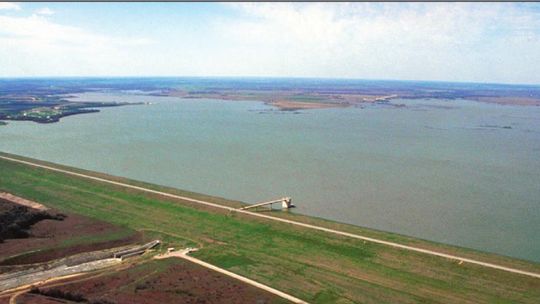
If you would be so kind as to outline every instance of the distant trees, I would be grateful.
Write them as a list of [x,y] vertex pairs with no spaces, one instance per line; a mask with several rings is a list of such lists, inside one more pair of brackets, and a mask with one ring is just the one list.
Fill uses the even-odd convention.
[[0,200],[0,204],[2,207],[0,213],[0,243],[6,239],[21,238],[25,238],[29,237],[28,229],[33,225],[42,220],[48,219],[57,220],[63,220],[66,216],[62,214],[56,214],[54,215],[47,212],[34,210],[27,207],[5,202]]
[[30,291],[29,293],[34,294],[42,295],[58,299],[62,299],[75,302],[87,302],[89,301],[80,294],[68,292],[65,292],[59,289],[55,288],[44,290],[40,289],[36,287],[33,287]]
[[57,288],[53,288],[44,290],[33,286],[29,293],[34,294],[41,295],[57,299],[61,299],[79,303],[98,304],[114,304],[116,303],[105,299],[101,299],[90,301],[82,295],[78,293],[74,293],[67,291],[63,291]]

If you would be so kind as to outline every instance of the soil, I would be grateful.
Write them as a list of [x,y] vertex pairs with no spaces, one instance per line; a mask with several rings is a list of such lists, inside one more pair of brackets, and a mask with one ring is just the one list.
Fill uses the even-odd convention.
[[[66,216],[62,221],[46,219],[40,221],[32,226],[27,230],[29,234],[29,238],[9,239],[0,244],[0,265],[6,265],[27,264],[43,262],[64,257],[83,252],[92,251],[121,246],[138,242],[141,240],[141,235],[135,232],[131,233],[127,232],[117,239],[104,241],[99,241],[100,238],[104,238],[113,233],[121,232],[124,228],[75,214],[65,214]],[[0,212],[7,209],[6,202],[0,202]],[[55,210],[50,209],[46,212],[53,213],[57,212]],[[98,241],[92,242],[93,239]],[[77,238],[81,238],[77,242]]]
[[[73,284],[68,281],[65,285],[52,287],[63,291],[80,294],[91,302],[104,300],[114,303],[143,303],[147,304],[176,303],[253,303],[261,304],[266,303],[284,303],[285,301],[276,296],[244,283],[187,261],[176,259],[167,259],[163,260],[156,260],[124,270],[85,280],[77,278]],[[17,303],[36,303],[27,295],[17,298]],[[40,290],[48,290],[44,285]]]

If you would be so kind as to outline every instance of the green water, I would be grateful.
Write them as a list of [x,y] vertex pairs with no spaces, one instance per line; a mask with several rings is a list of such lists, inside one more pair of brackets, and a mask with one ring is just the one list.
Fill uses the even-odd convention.
[[253,203],[291,195],[297,207],[296,212],[526,259],[540,261],[540,111],[540,107],[519,107],[491,105],[469,101],[397,100],[392,103],[406,103],[405,109],[388,106],[303,111],[298,114],[278,112],[260,102],[229,102],[213,100],[185,100],[174,98],[93,93],[84,95],[85,100],[146,101],[154,104],[103,109],[101,113],[66,117],[56,124],[42,125],[30,122],[12,122],[0,129],[0,150],[68,165]]

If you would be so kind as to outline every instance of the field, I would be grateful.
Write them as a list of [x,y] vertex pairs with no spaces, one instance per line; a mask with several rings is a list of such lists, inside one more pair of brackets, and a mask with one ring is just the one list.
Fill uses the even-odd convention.
[[[283,299],[237,280],[187,261],[174,258],[158,260],[150,260],[152,255],[145,255],[141,258],[132,258],[114,267],[91,271],[80,275],[39,285],[39,293],[32,290],[21,293],[8,293],[0,296],[0,303],[37,303],[56,303],[70,300],[76,302],[84,301],[94,304],[129,303],[223,303],[224,299],[229,303],[286,303]],[[12,200],[20,201],[20,197],[12,197],[8,199],[0,198],[0,274],[39,268],[51,269],[65,263],[71,266],[106,257],[110,249],[145,242],[154,237],[153,233],[137,232],[131,229],[75,214],[61,213],[34,202],[21,202],[24,204],[33,203],[33,208],[14,203]],[[15,225],[16,229],[4,229]]]
[[[193,256],[313,303],[484,303],[537,303],[540,298],[540,279],[520,275],[372,243],[252,217],[198,205],[136,190],[75,177],[0,159],[0,190],[39,202],[64,212],[75,213],[95,218],[162,239],[170,246],[180,247],[193,246],[201,248]],[[282,212],[273,212],[268,214],[396,242],[460,255],[530,271],[540,272],[540,264],[419,240],[399,235]],[[231,206],[241,206],[240,202],[232,201],[75,169],[71,170],[123,182]]]
[[[285,301],[271,294],[262,291],[252,286],[240,282],[234,279],[186,261],[177,259],[169,259],[165,260],[155,260],[133,266],[119,271],[96,275],[92,275],[64,282],[55,283],[62,286],[53,286],[39,289],[48,292],[57,289],[63,292],[81,296],[90,302],[105,300],[109,303],[139,303],[150,304],[173,303],[258,303],[262,304],[271,303],[286,303]],[[17,303],[21,304],[28,303],[47,303],[42,295],[27,294],[17,298]]]
[[[122,246],[140,241],[142,237],[141,233],[135,231],[124,227],[118,227],[109,223],[79,215],[68,213],[62,221],[48,219],[42,220],[31,226],[29,230],[29,237],[8,239],[0,244],[0,273],[5,268],[12,265],[23,265],[44,262],[69,256],[75,254],[90,251]],[[7,203],[0,201],[0,212]]]

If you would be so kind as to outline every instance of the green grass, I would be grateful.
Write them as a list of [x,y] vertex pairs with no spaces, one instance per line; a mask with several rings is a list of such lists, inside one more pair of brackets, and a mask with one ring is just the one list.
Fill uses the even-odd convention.
[[[537,303],[540,298],[540,280],[524,276],[467,264],[459,265],[454,261],[396,249],[385,246],[256,218],[192,204],[121,187],[66,175],[11,162],[0,159],[0,189],[69,212],[74,212],[107,221],[127,228],[144,231],[150,236],[164,236],[166,242],[179,246],[195,244],[202,249],[194,254],[196,257],[314,303],[452,303],[463,302],[486,303]],[[404,236],[283,212],[272,215],[381,238],[443,251],[529,270],[540,270],[538,264],[420,240]],[[113,177],[107,177],[123,182],[192,197],[230,206],[240,206],[239,202]],[[106,175],[91,173],[102,178]]]
[[229,269],[235,267],[244,267],[255,264],[256,262],[245,255],[235,255],[225,254],[221,255],[217,252],[208,258],[208,262],[212,264],[219,265],[223,268]]
[[311,102],[315,103],[320,102],[329,102],[331,101],[327,98],[319,96],[303,95],[294,95],[296,96],[291,96],[285,99],[287,99],[287,100],[303,102]]

